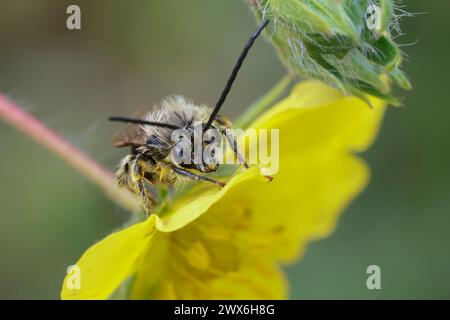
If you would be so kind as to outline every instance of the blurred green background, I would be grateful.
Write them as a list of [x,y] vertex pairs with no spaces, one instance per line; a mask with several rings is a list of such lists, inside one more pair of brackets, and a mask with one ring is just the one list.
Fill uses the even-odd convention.
[[[111,136],[119,127],[106,121],[107,115],[128,114],[141,106],[149,106],[170,94],[184,94],[199,103],[213,104],[219,95],[232,66],[249,34],[255,27],[254,19],[243,1],[207,0],[133,0],[68,1],[64,0],[0,0],[0,91],[5,93],[112,171],[125,151],[111,148]],[[448,86],[450,44],[448,40],[450,5],[448,1],[405,0],[406,10],[422,14],[403,20],[402,28],[406,35],[398,38],[408,56],[405,68],[413,82],[414,91],[400,93],[406,107],[388,111],[380,136],[373,147],[364,155],[372,167],[372,183],[342,217],[335,233],[327,239],[311,244],[302,262],[287,268],[291,284],[291,298],[321,298],[450,298],[450,190],[449,149],[450,90]],[[59,159],[0,121],[0,298],[56,299],[67,267],[78,259],[85,249],[126,220],[127,214],[104,196],[102,192]],[[284,73],[271,46],[259,40],[243,69],[223,113],[233,118],[281,77]],[[65,28],[66,9],[69,4],[79,4],[82,10],[82,31],[70,31]],[[382,289],[370,291],[366,286],[366,267],[372,264],[381,266]]]

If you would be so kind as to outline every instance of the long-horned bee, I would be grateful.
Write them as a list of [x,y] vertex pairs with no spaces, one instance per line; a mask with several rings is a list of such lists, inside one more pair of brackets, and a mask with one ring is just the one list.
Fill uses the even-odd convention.
[[[223,188],[224,183],[201,173],[215,172],[219,165],[214,159],[214,152],[211,146],[217,143],[220,138],[225,137],[240,163],[248,169],[248,165],[238,151],[236,140],[224,132],[231,127],[231,122],[218,114],[248,53],[254,42],[268,24],[270,20],[264,20],[250,37],[239,57],[220,97],[214,108],[202,105],[198,106],[180,96],[170,97],[146,113],[142,118],[110,117],[111,121],[130,123],[127,128],[114,137],[113,142],[114,147],[131,147],[131,152],[121,160],[116,175],[119,186],[126,187],[141,197],[143,209],[149,215],[155,202],[145,185],[147,183],[153,185],[162,183],[172,185],[184,180],[190,179],[211,182]],[[194,153],[185,148],[179,143],[181,139],[190,145],[193,141],[197,129],[207,137],[202,139],[200,147],[203,154],[209,147],[212,154],[213,160],[211,161],[201,156],[199,160]],[[218,132],[220,136],[212,134],[205,134],[212,131]]]

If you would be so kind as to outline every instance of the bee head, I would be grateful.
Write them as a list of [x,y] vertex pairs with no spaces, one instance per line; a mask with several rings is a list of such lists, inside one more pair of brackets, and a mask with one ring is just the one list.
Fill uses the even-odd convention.
[[205,123],[198,123],[193,125],[189,125],[179,130],[174,130],[172,134],[172,139],[175,143],[172,149],[172,161],[186,169],[194,169],[204,173],[207,173],[216,171],[220,163],[222,136],[219,130],[213,127],[205,131]]

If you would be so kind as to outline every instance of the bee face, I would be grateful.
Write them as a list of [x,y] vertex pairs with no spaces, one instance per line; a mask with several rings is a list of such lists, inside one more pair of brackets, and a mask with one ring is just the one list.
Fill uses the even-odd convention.
[[194,125],[188,125],[175,134],[178,136],[175,138],[177,143],[175,145],[172,149],[172,158],[180,167],[187,169],[193,169],[205,173],[215,172],[219,166],[218,156],[220,154],[216,151],[221,147],[221,135],[217,129],[213,127],[205,132],[203,130],[205,127],[205,123],[198,123]]

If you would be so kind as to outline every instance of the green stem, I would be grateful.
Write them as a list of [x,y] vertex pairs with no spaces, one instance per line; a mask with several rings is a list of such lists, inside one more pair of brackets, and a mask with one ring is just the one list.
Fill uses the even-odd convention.
[[245,128],[249,126],[257,117],[265,111],[277,101],[285,92],[291,83],[294,77],[292,74],[287,74],[267,93],[247,109],[242,116],[240,116],[234,123],[235,128]]

